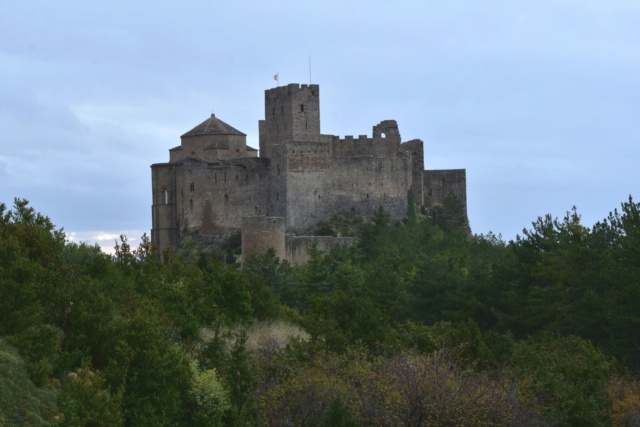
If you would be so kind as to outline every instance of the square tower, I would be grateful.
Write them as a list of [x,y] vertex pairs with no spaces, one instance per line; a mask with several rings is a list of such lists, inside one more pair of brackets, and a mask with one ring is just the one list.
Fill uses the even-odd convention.
[[260,157],[271,157],[272,151],[271,147],[284,141],[320,141],[319,85],[290,84],[286,86],[273,88],[265,91],[265,119],[259,121],[259,129]]

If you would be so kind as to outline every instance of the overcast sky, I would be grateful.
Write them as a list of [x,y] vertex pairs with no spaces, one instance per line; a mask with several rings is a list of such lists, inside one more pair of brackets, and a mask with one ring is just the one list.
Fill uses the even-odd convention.
[[258,149],[258,120],[264,117],[264,90],[274,86],[273,74],[279,73],[280,84],[313,82],[321,87],[321,131],[326,134],[371,136],[371,127],[385,119],[396,119],[404,142],[418,137],[424,141],[426,169],[466,168],[467,174],[468,212],[473,233],[501,233],[505,240],[512,239],[540,215],[563,216],[574,204],[588,227],[633,195],[640,200],[640,0],[451,0],[191,1],[61,1],[0,0],[0,201],[12,206],[14,196],[28,199],[33,207],[64,229],[69,238],[112,247],[116,236],[124,232],[134,246],[151,227],[151,163],[168,162],[168,150],[179,144],[179,136],[214,114],[247,135],[248,144]]

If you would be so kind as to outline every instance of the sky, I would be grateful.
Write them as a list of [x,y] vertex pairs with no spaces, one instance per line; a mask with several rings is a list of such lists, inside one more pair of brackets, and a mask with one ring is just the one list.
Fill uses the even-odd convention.
[[633,195],[640,200],[640,2],[636,0],[393,0],[294,0],[72,1],[0,0],[0,202],[11,208],[15,197],[23,198],[65,232],[70,241],[97,243],[109,251],[119,235],[125,234],[133,246],[151,229],[151,164],[169,161],[169,149],[180,144],[180,136],[213,114],[247,135],[247,144],[258,149],[258,120],[264,118],[264,90],[275,87],[274,74],[279,73],[279,84],[308,83],[320,84],[321,130],[325,135],[371,135],[373,125],[388,119],[397,120],[403,141],[419,138],[424,141],[426,169],[466,169],[468,213],[473,234],[499,233],[508,242],[543,214],[561,217],[575,205],[584,225],[591,226]]

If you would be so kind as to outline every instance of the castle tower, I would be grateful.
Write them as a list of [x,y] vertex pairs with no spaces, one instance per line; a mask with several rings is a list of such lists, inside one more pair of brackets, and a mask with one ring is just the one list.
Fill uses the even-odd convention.
[[320,133],[319,85],[310,85],[288,84],[290,85],[270,89],[265,91],[265,119],[259,122],[260,157],[271,157],[273,145],[286,141],[319,141]]

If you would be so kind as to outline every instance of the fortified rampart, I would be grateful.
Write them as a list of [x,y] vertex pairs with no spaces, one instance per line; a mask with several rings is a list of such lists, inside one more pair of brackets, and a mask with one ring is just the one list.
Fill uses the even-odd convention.
[[[243,254],[274,247],[278,256],[298,260],[305,259],[301,253],[313,239],[302,236],[338,214],[349,212],[371,217],[377,208],[382,207],[396,220],[404,218],[407,212],[408,194],[412,193],[415,205],[430,207],[442,202],[449,193],[458,196],[466,208],[466,179],[464,170],[424,171],[423,142],[417,139],[402,143],[396,120],[385,120],[373,126],[371,138],[365,135],[340,137],[320,134],[319,85],[289,85],[265,90],[265,119],[259,121],[260,158],[256,150],[246,145],[246,135],[213,115],[181,137],[181,146],[170,149],[170,162],[152,165],[152,242],[161,249],[176,248],[183,235],[195,234],[223,240],[242,230]],[[315,240],[324,248],[340,241],[323,238]],[[291,243],[284,245],[285,233]]]

